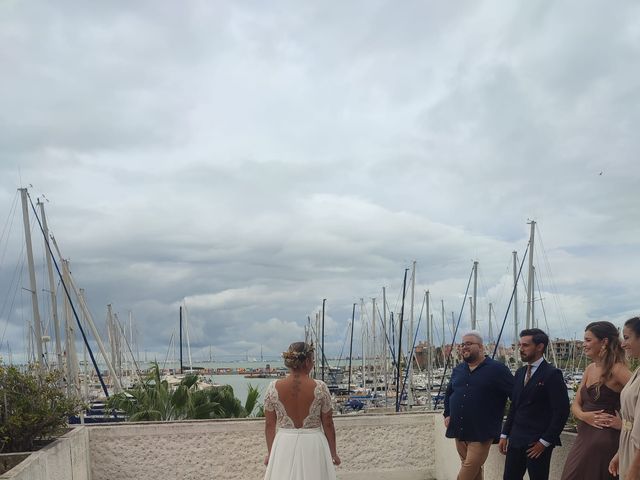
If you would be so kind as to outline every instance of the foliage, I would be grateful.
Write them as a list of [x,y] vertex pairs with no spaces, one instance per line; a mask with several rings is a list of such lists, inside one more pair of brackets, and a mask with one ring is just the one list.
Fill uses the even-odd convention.
[[225,418],[237,418],[249,416],[255,408],[259,397],[259,391],[250,385],[246,401],[244,405],[235,397],[232,387],[228,385],[203,389],[198,389],[197,380],[197,375],[186,375],[175,389],[171,388],[166,380],[161,379],[158,363],[154,363],[150,371],[144,381],[133,388],[110,397],[107,403],[107,408],[115,408],[124,411],[130,421],[160,421],[194,419]]
[[24,373],[19,371],[16,367],[0,365],[0,452],[6,453],[32,450],[36,440],[46,440],[62,433],[67,426],[68,417],[78,413],[83,406],[79,399],[68,397],[60,386],[63,373],[58,371],[41,372],[34,367],[30,367],[28,371]]

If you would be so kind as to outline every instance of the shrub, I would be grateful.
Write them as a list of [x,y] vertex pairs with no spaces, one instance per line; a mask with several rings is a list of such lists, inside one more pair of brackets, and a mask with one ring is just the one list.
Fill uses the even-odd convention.
[[154,362],[145,379],[129,390],[112,395],[107,401],[107,409],[118,409],[124,411],[129,421],[165,421],[191,419],[230,418],[249,417],[256,408],[259,397],[259,391],[250,385],[246,401],[244,405],[235,397],[232,387],[228,385],[212,387],[200,390],[197,385],[198,375],[186,375],[175,389],[171,388],[166,380],[162,380],[158,364]]
[[67,426],[69,416],[76,414],[83,408],[79,399],[69,398],[60,386],[62,375],[61,371],[40,372],[32,366],[24,373],[12,366],[5,366],[0,364],[0,452],[4,453],[24,451],[32,451],[35,440],[46,440],[62,433]]

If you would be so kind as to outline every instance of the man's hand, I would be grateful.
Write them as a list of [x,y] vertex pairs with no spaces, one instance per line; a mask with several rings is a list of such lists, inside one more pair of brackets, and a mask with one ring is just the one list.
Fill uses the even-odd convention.
[[508,439],[506,438],[500,438],[498,445],[499,451],[504,455],[506,455],[508,447]]
[[546,447],[540,442],[538,441],[531,445],[529,449],[527,449],[527,456],[530,458],[538,458],[544,451]]
[[450,422],[450,418],[449,416],[444,418],[444,424],[445,428],[448,428]]

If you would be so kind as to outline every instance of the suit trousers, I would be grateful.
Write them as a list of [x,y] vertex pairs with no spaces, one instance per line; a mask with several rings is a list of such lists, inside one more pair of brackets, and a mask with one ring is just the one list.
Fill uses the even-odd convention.
[[472,442],[462,441],[455,438],[456,448],[461,460],[461,467],[458,475],[457,480],[483,480],[483,466],[488,456],[490,448],[493,442],[492,439],[482,442]]
[[529,458],[526,451],[531,447],[513,447],[509,445],[507,450],[503,480],[522,480],[526,471],[528,472],[530,480],[549,480],[550,460],[554,446],[552,445],[546,448],[538,458]]

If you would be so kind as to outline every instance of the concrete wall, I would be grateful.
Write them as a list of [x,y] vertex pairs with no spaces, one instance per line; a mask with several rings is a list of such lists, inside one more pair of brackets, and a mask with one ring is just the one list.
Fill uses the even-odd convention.
[[14,480],[91,480],[89,465],[89,437],[86,427],[77,427],[54,442],[40,450],[29,455],[30,456],[8,472],[0,476],[1,480],[9,479]]
[[[261,480],[265,471],[263,461],[266,451],[263,420],[242,419],[159,423],[137,423],[88,426],[91,463],[91,480],[123,479],[150,480],[169,478],[192,479]],[[335,420],[339,455],[344,463],[338,468],[338,477],[342,480],[380,479],[391,480],[425,480],[433,478],[436,452],[434,441],[434,414],[409,414],[336,416]]]
[[[167,478],[187,479],[261,480],[265,471],[263,461],[266,451],[263,420],[242,419],[230,420],[112,424],[77,427],[50,445],[35,453],[4,475],[0,475],[0,480],[110,480],[114,479],[159,480]],[[339,455],[344,463],[337,469],[340,480],[426,480],[436,478],[440,480],[455,480],[460,464],[453,440],[446,438],[441,412],[384,414],[340,416],[335,417]],[[567,455],[575,438],[575,434],[562,434],[563,446],[554,449],[550,479],[559,479]],[[485,480],[501,480],[505,459],[494,445],[485,466]]]
[[[460,466],[460,461],[456,451],[454,440],[446,438],[444,425],[441,412],[435,422],[436,428],[436,462],[435,477],[439,480],[455,480]],[[556,480],[560,478],[567,456],[574,442],[576,435],[572,433],[563,433],[561,437],[562,446],[554,448],[551,461],[550,480]],[[504,469],[505,456],[499,452],[497,445],[492,445],[489,456],[485,464],[484,471],[484,480],[502,480]],[[525,475],[525,479],[528,479],[528,475]]]

